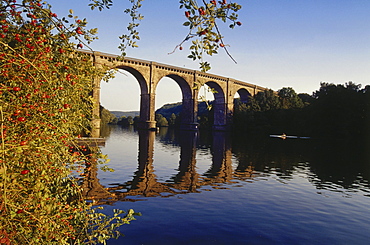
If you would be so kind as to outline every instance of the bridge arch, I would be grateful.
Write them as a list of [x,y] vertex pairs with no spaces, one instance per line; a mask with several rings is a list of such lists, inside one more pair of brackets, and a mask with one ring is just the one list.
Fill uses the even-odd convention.
[[227,122],[227,118],[226,116],[227,112],[226,101],[226,93],[224,89],[219,83],[213,81],[209,81],[205,83],[205,84],[211,88],[214,92],[213,94],[214,98],[213,107],[213,112],[214,124],[213,128],[216,129],[220,129],[226,126]]
[[140,120],[139,125],[140,123],[142,127],[146,127],[144,125],[148,123],[153,122],[150,124],[153,124],[154,118],[154,116],[151,109],[151,105],[153,102],[153,98],[152,98],[148,82],[140,71],[130,66],[119,65],[114,68],[124,70],[130,73],[135,77],[139,84],[140,88]]
[[114,67],[117,69],[121,69],[126,71],[130,73],[135,77],[139,84],[141,92],[141,94],[145,94],[149,92],[149,91],[148,87],[147,82],[141,73],[137,70],[132,67],[126,66],[118,66]]
[[180,88],[182,96],[182,100],[181,121],[181,128],[188,129],[195,128],[196,121],[197,115],[197,100],[194,98],[197,98],[197,95],[195,96],[196,91],[191,87],[192,83],[190,83],[187,79],[180,75],[169,72],[169,73],[165,74],[157,79],[154,84],[154,91],[156,91],[159,83],[162,79],[166,77],[171,79],[178,84]]
[[235,92],[238,94],[239,94],[240,100],[242,103],[246,103],[248,102],[250,97],[252,97],[252,95],[248,90],[244,88],[241,88]]

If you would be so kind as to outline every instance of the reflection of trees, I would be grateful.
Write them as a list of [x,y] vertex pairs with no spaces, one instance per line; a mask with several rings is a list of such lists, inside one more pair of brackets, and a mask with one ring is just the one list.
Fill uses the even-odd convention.
[[263,173],[267,175],[275,175],[279,178],[284,179],[291,179],[296,172],[301,168],[308,166],[308,171],[310,171],[306,177],[319,189],[325,188],[329,189],[335,185],[346,189],[351,188],[362,188],[364,185],[369,186],[370,174],[370,170],[369,166],[370,156],[366,146],[366,142],[361,142],[330,140],[323,141],[317,140],[299,140],[295,139],[289,140],[272,139],[262,140],[251,138],[247,140],[245,138],[239,139],[234,138],[233,152],[237,156],[238,164],[235,170],[236,175],[240,172],[247,171],[252,168],[258,173]]
[[110,135],[112,128],[112,126],[107,124],[102,124],[100,130],[100,134],[102,138],[108,138]]
[[315,151],[312,152],[310,159],[310,168],[314,175],[310,179],[319,189],[325,189],[328,183],[333,183],[347,189],[360,189],[365,186],[370,187],[370,170],[369,166],[370,162],[370,155],[367,149],[365,142],[341,141],[326,141],[319,144]]
[[300,162],[307,162],[305,151],[308,141],[272,139],[250,138],[234,138],[233,151],[239,161],[235,171],[237,173],[248,172],[252,169],[259,173],[274,174],[281,178],[287,179],[291,178],[294,171]]
[[[330,146],[333,142],[323,142],[293,139],[294,140],[246,138],[239,139],[234,137],[232,142],[228,132],[214,132],[211,137],[212,141],[211,147],[212,163],[206,173],[198,174],[196,166],[196,155],[197,147],[203,147],[209,144],[204,141],[199,142],[198,132],[170,132],[158,136],[163,144],[169,144],[175,147],[180,146],[180,159],[178,167],[178,172],[166,181],[158,181],[154,171],[155,163],[153,156],[156,133],[152,131],[139,131],[139,142],[138,167],[134,174],[133,179],[105,189],[99,182],[97,175],[97,168],[93,163],[86,173],[83,183],[85,197],[98,199],[100,203],[111,203],[117,201],[134,201],[141,200],[134,197],[150,197],[157,196],[166,197],[183,193],[200,192],[202,187],[210,186],[216,188],[221,184],[236,183],[232,180],[244,181],[251,180],[257,177],[264,176],[276,176],[280,180],[289,180],[299,171],[303,170],[309,180],[319,189],[325,188],[330,189],[334,184],[347,188],[361,188],[366,185],[368,190],[370,176],[368,165],[369,155],[364,149],[363,144],[346,144]],[[236,160],[236,165],[233,169],[232,159],[233,155]]]

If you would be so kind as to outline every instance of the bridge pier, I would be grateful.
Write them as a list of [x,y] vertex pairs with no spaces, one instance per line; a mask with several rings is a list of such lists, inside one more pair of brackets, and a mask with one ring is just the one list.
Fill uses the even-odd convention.
[[193,131],[198,130],[198,125],[200,124],[196,123],[183,123],[180,125],[180,129],[183,130]]
[[141,93],[140,110],[140,120],[138,123],[138,127],[139,129],[152,130],[156,130],[155,111],[154,107],[155,99],[155,93],[143,93],[142,95]]
[[[198,102],[196,99],[192,98],[183,98],[182,103],[182,107],[181,116],[182,114],[180,129],[185,130],[196,130],[198,129],[197,116],[198,106]],[[192,96],[194,97],[198,95],[197,94]]]
[[156,130],[156,121],[139,121],[137,124],[137,128],[143,130]]
[[91,120],[91,125],[92,127],[91,132],[90,134],[92,138],[100,138],[101,126],[101,119],[98,119],[96,118]]
[[[92,96],[94,101],[92,111],[91,127],[91,132],[90,134],[92,138],[100,138],[101,119],[100,118],[100,85],[101,77],[94,77],[92,83],[93,81],[93,85]],[[102,67],[94,62],[94,65],[99,67],[100,68]]]
[[230,124],[227,124],[223,125],[213,125],[212,128],[214,131],[229,131],[231,130],[231,126]]

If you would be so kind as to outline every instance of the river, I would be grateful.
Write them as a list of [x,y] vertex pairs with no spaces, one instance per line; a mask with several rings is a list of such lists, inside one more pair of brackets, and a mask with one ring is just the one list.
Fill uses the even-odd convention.
[[143,214],[130,224],[122,226],[121,232],[126,235],[116,240],[109,240],[108,244],[305,244],[369,244],[370,238],[370,159],[368,153],[352,142],[318,141],[311,139],[285,139],[271,138],[267,135],[259,137],[236,137],[224,132],[179,132],[163,128],[158,132],[143,131],[113,126],[105,129],[106,145],[102,149],[103,154],[108,154],[110,161],[109,166],[115,169],[115,172],[104,172],[100,170],[90,176],[90,193],[98,202],[104,206],[107,213],[116,208],[127,210],[131,208]]

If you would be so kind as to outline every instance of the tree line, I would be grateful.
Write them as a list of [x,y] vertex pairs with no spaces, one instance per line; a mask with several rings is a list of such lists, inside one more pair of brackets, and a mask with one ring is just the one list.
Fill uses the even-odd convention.
[[[283,87],[276,92],[270,89],[250,97],[247,103],[241,102],[239,98],[234,100],[233,129],[235,132],[248,134],[271,134],[284,133],[294,135],[317,137],[320,138],[324,137],[347,138],[370,136],[368,127],[370,106],[370,85],[363,87],[359,84],[351,82],[340,84],[326,83],[322,82],[318,90],[311,94],[303,93],[297,94],[293,88],[289,87]],[[157,110],[155,119],[158,127],[179,127],[181,120],[181,111],[182,107],[181,102],[178,103],[168,104]],[[139,117],[124,117],[118,118],[113,115],[106,109],[102,108],[101,113],[103,123],[117,124],[125,126],[134,125],[139,119]],[[208,110],[205,102],[200,102],[198,110],[198,118],[199,128],[211,128],[213,124],[213,109]]]
[[361,85],[350,82],[343,84],[323,83],[320,84],[320,88],[311,95],[307,94],[298,94],[291,88],[282,88],[276,93],[271,90],[264,92],[260,92],[246,103],[236,101],[234,115],[234,129],[240,132],[250,133],[263,133],[267,134],[282,133],[297,135],[306,135],[318,138],[333,137],[339,139],[361,137],[369,135],[369,128],[367,124],[369,122],[370,100],[370,86],[361,87]]

